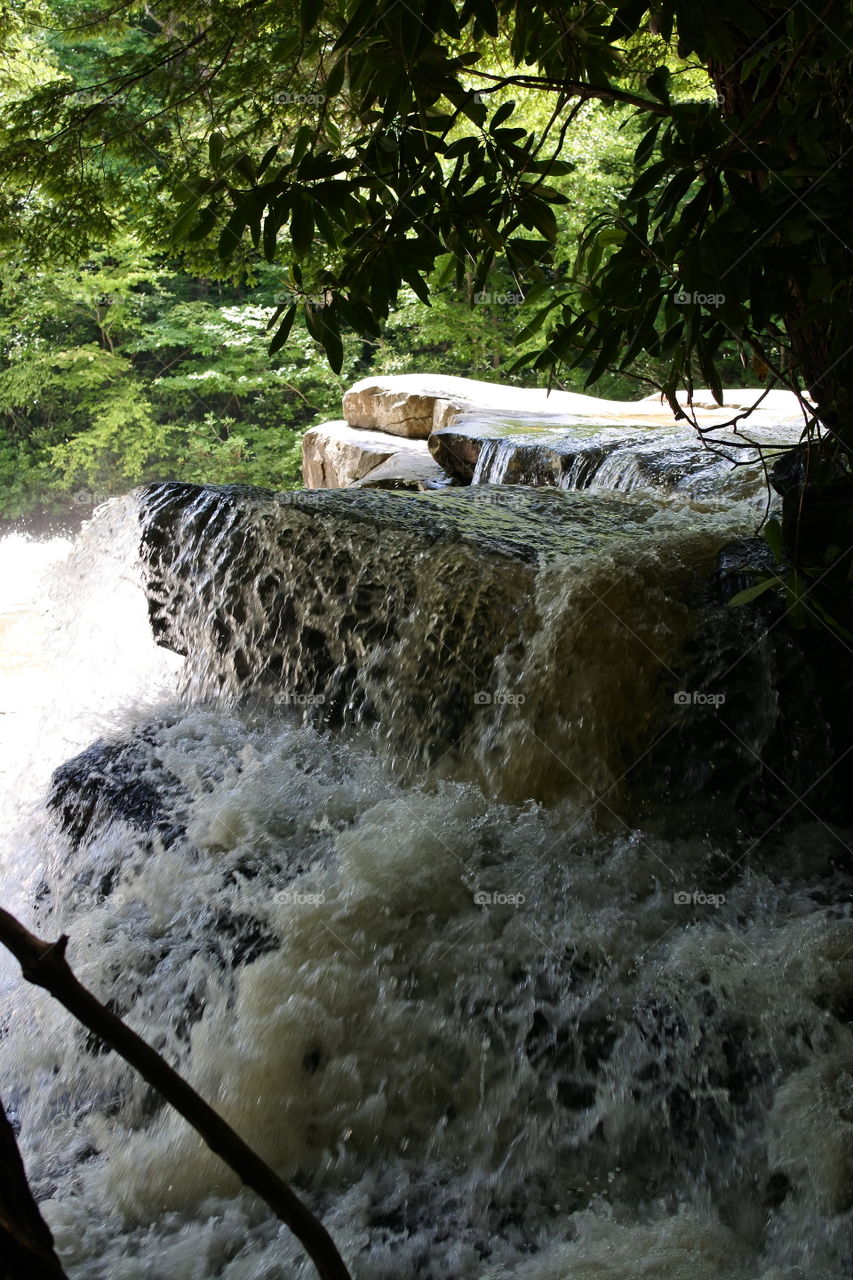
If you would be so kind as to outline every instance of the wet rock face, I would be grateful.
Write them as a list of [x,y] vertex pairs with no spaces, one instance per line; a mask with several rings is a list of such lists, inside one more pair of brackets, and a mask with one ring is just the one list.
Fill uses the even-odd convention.
[[[798,429],[780,413],[758,413],[736,434],[729,431],[708,450],[689,422],[676,422],[659,409],[652,413],[645,401],[635,405],[608,405],[608,411],[566,414],[520,412],[509,416],[508,410],[462,410],[451,423],[433,431],[428,443],[435,461],[462,483],[555,485],[567,489],[595,487],[626,491],[644,489],[690,497],[719,498],[722,490],[731,498],[766,495],[765,475],[751,441],[785,445],[796,439]],[[696,408],[696,418],[703,426],[711,427],[721,414]],[[623,409],[622,421],[615,421],[612,410]]]
[[57,769],[52,776],[47,803],[65,833],[76,847],[99,827],[116,819],[136,830],[159,835],[167,843],[181,833],[180,824],[176,824],[171,816],[176,799],[182,790],[178,779],[162,766],[157,754],[153,732],[137,731],[128,740],[111,743],[101,740]]
[[[747,809],[759,820],[792,787],[802,795],[831,746],[826,726],[806,713],[814,694],[799,649],[759,611],[728,610],[714,575],[719,547],[731,541],[731,527],[719,514],[671,513],[635,498],[544,488],[478,486],[420,493],[355,490],[273,494],[256,489],[165,484],[141,491],[142,551],[152,627],[158,642],[188,655],[189,686],[207,695],[262,698],[313,723],[373,725],[400,763],[441,766],[506,798],[606,797],[606,805],[641,802],[644,815],[664,812],[673,793],[711,825],[737,821]],[[755,548],[729,558],[728,579],[737,581]]]
[[486,690],[490,711],[497,691],[496,661],[521,643],[515,666],[523,661],[523,640],[537,628],[536,584],[542,563],[559,557],[585,559],[595,547],[623,537],[622,528],[639,527],[655,510],[647,504],[609,500],[593,503],[583,495],[517,490],[491,495],[483,489],[416,494],[350,490],[272,494],[260,490],[165,484],[141,491],[142,553],[151,622],[157,642],[189,656],[190,678],[207,691],[264,694],[321,722],[381,720],[390,735],[430,759],[471,729],[475,694]]

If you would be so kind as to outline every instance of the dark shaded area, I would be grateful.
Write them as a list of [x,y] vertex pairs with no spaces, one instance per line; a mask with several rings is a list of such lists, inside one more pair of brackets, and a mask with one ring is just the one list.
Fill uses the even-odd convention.
[[47,804],[72,842],[77,845],[86,838],[95,827],[116,819],[124,821],[137,830],[160,835],[168,845],[183,832],[171,817],[177,800],[184,791],[178,779],[165,768],[157,753],[154,734],[157,726],[133,732],[128,740],[111,743],[102,739],[58,768],[52,776]]
[[65,1280],[65,1273],[54,1250],[52,1234],[41,1216],[27,1181],[26,1174],[12,1128],[0,1102],[0,1280]]
[[684,704],[676,707],[676,722],[632,776],[638,792],[653,797],[652,810],[665,796],[678,802],[673,807],[673,834],[683,823],[686,809],[700,827],[772,832],[779,823],[803,822],[815,817],[845,826],[853,824],[853,673],[846,639],[815,616],[808,625],[793,627],[781,586],[741,606],[728,607],[733,595],[780,571],[765,540],[744,538],[721,548],[715,582],[697,585],[693,626],[678,673]]

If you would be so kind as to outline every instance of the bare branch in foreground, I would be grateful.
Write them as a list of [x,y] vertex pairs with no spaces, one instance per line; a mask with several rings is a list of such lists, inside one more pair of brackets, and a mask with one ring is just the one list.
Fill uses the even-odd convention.
[[120,1019],[93,996],[77,979],[64,957],[68,939],[64,935],[51,944],[30,933],[16,918],[0,907],[0,940],[19,961],[25,980],[44,988],[85,1026],[137,1070],[198,1132],[208,1146],[239,1176],[243,1184],[255,1191],[301,1242],[314,1263],[321,1280],[352,1280],[326,1228],[266,1163],[237,1134],[168,1063]]

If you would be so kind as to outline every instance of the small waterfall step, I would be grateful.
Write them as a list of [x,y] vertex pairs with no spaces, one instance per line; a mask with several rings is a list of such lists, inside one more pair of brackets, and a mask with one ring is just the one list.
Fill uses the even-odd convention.
[[627,407],[620,421],[574,415],[521,413],[510,416],[489,410],[459,412],[452,424],[433,431],[428,444],[434,459],[449,473],[465,484],[546,484],[567,489],[597,488],[626,492],[642,490],[689,500],[747,500],[760,505],[766,501],[767,487],[762,455],[770,457],[801,439],[803,416],[785,409],[758,409],[736,429],[720,425],[736,415],[739,404],[729,404],[724,410],[694,407],[699,426],[712,432],[704,441],[689,421],[674,421],[668,408],[643,402]]

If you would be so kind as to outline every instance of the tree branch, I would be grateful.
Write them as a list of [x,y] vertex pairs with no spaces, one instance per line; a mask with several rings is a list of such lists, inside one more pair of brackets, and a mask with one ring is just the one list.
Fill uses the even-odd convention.
[[19,961],[25,980],[44,988],[84,1025],[131,1064],[198,1132],[208,1146],[239,1176],[243,1184],[255,1191],[301,1242],[314,1263],[321,1280],[352,1280],[349,1273],[325,1227],[286,1185],[237,1134],[166,1061],[79,982],[64,957],[68,939],[64,935],[51,944],[30,933],[16,918],[0,907],[0,940]]
[[512,86],[561,92],[567,96],[608,101],[622,102],[660,116],[672,116],[672,109],[661,102],[605,85],[597,85],[581,81],[561,80],[548,77],[524,74],[514,75],[503,75],[485,72],[471,67],[466,69],[467,74],[494,82],[497,87]]

